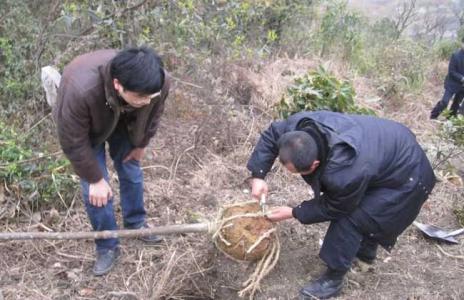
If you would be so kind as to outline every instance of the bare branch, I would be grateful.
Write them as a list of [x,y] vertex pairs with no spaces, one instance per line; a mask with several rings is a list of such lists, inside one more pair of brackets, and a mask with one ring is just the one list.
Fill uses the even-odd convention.
[[0,233],[0,241],[11,240],[36,240],[40,239],[55,240],[65,240],[88,239],[98,239],[121,238],[146,236],[154,234],[160,235],[188,233],[205,232],[212,232],[212,224],[208,223],[196,223],[194,224],[187,224],[173,225],[159,226],[151,228],[147,228],[130,230],[94,231],[95,232],[6,232]]
[[406,28],[414,22],[417,15],[416,6],[417,0],[407,0],[403,2],[398,11],[398,15],[394,21],[395,28],[397,33],[397,38],[399,38]]
[[460,26],[463,26],[464,24],[464,1],[460,0],[462,1],[457,2],[459,3],[453,2],[451,11],[458,21]]

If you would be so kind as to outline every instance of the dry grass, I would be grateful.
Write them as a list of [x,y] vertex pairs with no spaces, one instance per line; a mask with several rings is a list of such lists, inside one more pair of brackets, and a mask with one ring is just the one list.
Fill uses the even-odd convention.
[[[156,224],[175,224],[214,219],[222,205],[250,199],[244,179],[249,175],[245,167],[249,155],[261,131],[267,127],[272,118],[272,105],[278,101],[287,84],[295,77],[320,64],[316,60],[283,58],[269,62],[258,71],[236,66],[221,70],[200,81],[203,89],[176,83],[160,130],[151,145],[144,163],[146,205],[150,222]],[[254,264],[233,262],[218,252],[208,236],[196,234],[183,236],[167,236],[163,244],[155,247],[145,246],[138,240],[122,240],[122,257],[115,269],[108,276],[96,278],[90,274],[95,252],[93,242],[61,241],[22,242],[12,241],[0,243],[0,298],[9,299],[236,299],[242,283],[253,270]],[[435,242],[427,240],[411,227],[401,238],[392,253],[380,252],[376,267],[367,273],[351,271],[347,285],[340,299],[464,299],[462,280],[464,275],[463,250],[461,246],[440,245],[438,249]],[[327,224],[303,226],[291,221],[280,224],[281,258],[273,272],[264,279],[256,299],[294,299],[299,288],[322,270],[323,266],[317,255]],[[408,96],[403,106],[396,111],[387,111],[380,114],[407,124],[417,134],[420,141],[425,144],[437,133],[437,124],[428,120],[428,114],[442,90],[434,81],[421,95]],[[419,216],[420,221],[450,228],[458,226],[452,211],[456,204],[462,201],[462,188],[446,182],[440,182]],[[292,205],[311,197],[307,186],[297,177],[287,174],[277,164],[267,179],[271,189],[269,200],[271,205]],[[78,197],[68,211],[58,213],[42,212],[41,221],[48,228],[67,231],[90,230],[83,205]],[[375,90],[366,79],[348,73],[342,65],[331,62],[328,68],[352,80],[356,88],[359,102],[379,109]],[[14,219],[2,219],[1,224],[3,231],[44,230],[28,217]],[[249,80],[249,94],[233,92],[244,85],[225,84],[230,76]],[[240,72],[240,76],[228,74],[229,70]],[[120,209],[116,203],[116,213],[120,218]],[[243,104],[248,96],[250,105]]]

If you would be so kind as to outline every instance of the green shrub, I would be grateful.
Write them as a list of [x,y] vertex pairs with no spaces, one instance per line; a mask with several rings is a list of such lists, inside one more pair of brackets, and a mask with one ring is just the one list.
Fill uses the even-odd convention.
[[338,80],[335,76],[326,71],[323,67],[319,67],[318,69],[296,79],[292,85],[288,87],[286,93],[278,104],[277,110],[281,118],[286,118],[292,114],[300,111],[329,110],[337,112],[341,112],[367,114],[375,114],[372,110],[365,108],[361,108],[355,105],[354,101],[355,95],[355,91],[350,82]]
[[431,51],[418,40],[404,39],[398,39],[398,32],[392,19],[384,18],[372,23],[363,15],[349,8],[346,1],[331,0],[325,2],[323,12],[320,18],[318,28],[314,35],[313,46],[322,57],[331,55],[348,63],[357,71],[370,78],[379,89],[385,98],[401,98],[404,93],[419,90],[423,85],[431,57]]
[[[73,195],[75,188],[75,179],[70,175],[69,165],[69,161],[65,159],[58,159],[53,155],[47,151],[39,152],[33,152],[30,148],[25,137],[19,134],[10,127],[0,122],[0,180],[2,185],[6,186],[11,195],[21,201],[21,203],[30,208],[35,209],[51,206],[60,207],[66,207],[69,203],[71,197],[65,197],[69,194]],[[66,196],[61,198],[62,193]]]
[[451,141],[457,146],[464,146],[464,116],[460,114],[454,117],[450,117],[450,110],[445,110],[442,115],[448,119],[442,124],[441,129],[441,136],[447,140]]
[[319,29],[316,35],[316,41],[320,46],[320,55],[323,57],[331,53],[341,54],[343,58],[349,61],[358,59],[361,56],[360,51],[364,48],[362,35],[364,30],[363,29],[367,24],[366,20],[358,13],[348,10],[346,1],[329,1],[319,27]]
[[384,48],[377,48],[373,53],[375,64],[373,71],[376,83],[383,96],[387,98],[394,97],[400,97],[405,93],[411,91],[418,91],[424,84],[428,66],[431,58],[429,53],[425,47],[419,43],[409,40],[397,40],[390,45]]
[[365,28],[369,31],[369,39],[378,43],[382,44],[386,44],[392,41],[397,39],[398,33],[394,21],[389,18],[382,18],[369,27]]
[[456,41],[445,39],[447,40],[441,40],[435,43],[435,44],[433,48],[436,55],[439,59],[444,60],[449,60],[454,51],[455,51],[460,48],[460,43]]
[[25,51],[24,49],[19,49],[21,41],[0,37],[0,65],[3,65],[0,69],[0,105],[4,106],[6,110],[12,111],[14,109],[23,101],[31,96],[33,92],[38,86],[38,78],[30,78],[30,74],[34,72],[34,66],[29,61],[21,60]]

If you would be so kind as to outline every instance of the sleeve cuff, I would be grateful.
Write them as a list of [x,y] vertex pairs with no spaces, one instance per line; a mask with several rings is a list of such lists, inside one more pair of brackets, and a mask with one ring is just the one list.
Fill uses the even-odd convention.
[[99,173],[96,173],[88,174],[80,177],[89,183],[90,184],[96,183],[100,181],[103,177],[103,176],[100,171]]
[[266,174],[261,170],[258,172],[252,172],[251,176],[254,178],[264,179],[266,176]]
[[330,216],[325,213],[324,212],[319,204],[313,199],[308,201],[304,201],[299,205],[293,208],[292,213],[293,217],[303,224],[312,224],[331,220]]
[[148,146],[149,142],[149,141],[145,142],[144,142],[140,144],[137,148],[146,148]]

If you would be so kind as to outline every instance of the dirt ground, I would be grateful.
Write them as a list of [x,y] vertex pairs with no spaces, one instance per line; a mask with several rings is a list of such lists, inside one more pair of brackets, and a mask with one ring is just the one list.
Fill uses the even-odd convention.
[[[249,175],[245,165],[261,130],[265,129],[272,119],[272,105],[278,101],[287,84],[296,76],[302,74],[320,62],[310,59],[304,60],[277,59],[252,69],[246,66],[214,66],[209,74],[193,80],[187,76],[175,81],[161,127],[151,144],[144,161],[146,206],[150,223],[156,225],[204,222],[213,220],[223,205],[250,199],[248,188],[244,181]],[[254,263],[239,263],[226,257],[216,249],[209,234],[168,235],[160,246],[148,246],[135,239],[121,240],[122,256],[113,271],[105,277],[94,277],[91,272],[94,256],[94,241],[16,241],[0,242],[0,299],[237,299],[242,284],[254,270]],[[339,299],[464,299],[464,251],[462,244],[456,245],[443,244],[427,239],[411,226],[401,237],[391,253],[381,250],[373,267],[354,265]],[[281,248],[279,262],[271,273],[264,278],[255,299],[297,299],[299,289],[323,270],[324,266],[317,255],[328,224],[304,226],[293,220],[278,224]],[[440,78],[432,77],[421,95],[405,95],[403,104],[392,107],[384,105],[366,79],[348,73],[339,65],[329,63],[329,68],[353,81],[358,95],[358,101],[377,110],[380,115],[400,121],[410,126],[426,149],[432,149],[439,124],[428,120],[429,111],[442,92]],[[73,205],[66,211],[45,211],[33,219],[24,217],[0,220],[2,231],[35,231],[47,228],[57,231],[91,230],[78,192]],[[417,220],[451,229],[459,228],[452,209],[463,200],[463,189],[458,183],[447,180],[445,172],[436,172],[442,179],[420,213]],[[271,205],[293,205],[311,197],[309,189],[302,180],[286,173],[277,163],[268,177]],[[112,185],[117,193],[117,178],[112,172]],[[120,207],[116,204],[116,212],[120,219]]]

